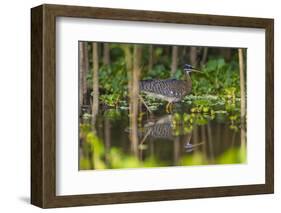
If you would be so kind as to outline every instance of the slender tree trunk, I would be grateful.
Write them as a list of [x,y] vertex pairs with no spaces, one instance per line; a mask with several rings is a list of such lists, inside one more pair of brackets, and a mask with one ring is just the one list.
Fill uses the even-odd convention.
[[180,62],[181,64],[185,64],[186,63],[187,55],[188,55],[187,52],[187,47],[185,46],[183,47],[182,48],[182,49],[180,57]]
[[202,66],[206,63],[208,54],[208,47],[204,47],[203,50],[203,54],[202,59],[200,65]]
[[178,65],[178,46],[173,46],[172,49],[172,56],[171,71],[171,75],[172,77],[175,73],[177,69]]
[[245,79],[244,64],[243,55],[243,51],[242,49],[238,49],[239,61],[240,77],[240,85],[241,101],[241,121],[245,122],[246,110],[246,105],[245,88]]
[[128,84],[128,89],[129,105],[129,115],[132,111],[131,101],[132,97],[132,74],[133,70],[132,63],[132,55],[130,50],[130,46],[125,44],[123,49],[125,53],[125,58],[127,70]]
[[133,122],[133,104],[134,100],[133,91],[133,72],[134,74],[133,66],[133,62],[132,64],[133,59],[132,54],[130,49],[130,45],[124,45],[125,58],[127,70],[128,80],[128,87],[129,105],[129,111],[130,129],[131,129],[130,134],[131,147],[131,151],[137,156],[137,147],[138,141],[136,136],[135,138],[135,133],[136,131],[134,125],[135,127],[135,122]]
[[79,84],[80,82],[79,91],[79,98],[80,114],[82,113],[81,109],[83,104],[83,98],[84,92],[83,94],[84,82],[84,55],[83,46],[83,42],[79,42]]
[[108,43],[104,43],[104,47],[103,51],[104,49],[103,54],[103,64],[105,65],[109,65],[110,63],[110,48]]
[[244,64],[243,53],[243,49],[238,49],[239,64],[240,74],[240,84],[241,102],[241,107],[240,105],[241,111],[241,150],[244,154],[245,153],[246,145],[246,132],[245,128],[246,122],[246,103],[245,84],[245,79]]
[[131,137],[132,143],[132,148],[133,152],[137,155],[138,147],[138,136],[137,132],[138,122],[138,110],[139,90],[139,82],[140,72],[141,54],[142,50],[140,45],[134,45],[134,50],[133,57],[134,61],[133,65],[132,82],[132,90],[131,109],[132,109],[131,114],[131,118],[130,116],[131,121],[132,133]]
[[224,57],[227,62],[231,61],[232,57],[232,52],[231,48],[222,48],[220,49],[221,55],[225,56]]
[[87,81],[87,75],[89,70],[89,66],[88,49],[88,42],[83,42],[83,50],[84,66],[83,83],[83,104],[88,104],[89,102],[89,100],[87,98],[87,90],[88,86]]
[[148,71],[151,71],[152,70],[154,61],[153,60],[154,56],[153,58],[153,45],[149,45],[149,60]]
[[195,47],[190,47],[190,62],[192,66],[197,66],[197,48]]
[[93,97],[92,114],[92,122],[94,125],[96,121],[96,117],[98,113],[99,103],[99,86],[98,71],[99,67],[98,58],[98,45],[95,41],[92,45],[93,49],[92,48],[93,54],[93,90]]
[[86,77],[89,69],[88,50],[88,43],[86,42],[79,42],[79,81],[80,85],[79,92],[79,97],[80,113],[82,113],[81,110],[81,108],[83,105],[88,103],[87,96],[87,82]]

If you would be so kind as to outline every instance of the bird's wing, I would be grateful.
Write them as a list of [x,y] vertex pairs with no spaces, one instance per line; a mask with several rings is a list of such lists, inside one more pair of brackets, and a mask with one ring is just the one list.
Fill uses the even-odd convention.
[[140,90],[142,91],[160,94],[163,95],[170,97],[179,97],[185,94],[186,94],[187,90],[188,90],[188,86],[185,81],[181,80],[171,79],[166,79],[164,80],[145,80],[140,82]]

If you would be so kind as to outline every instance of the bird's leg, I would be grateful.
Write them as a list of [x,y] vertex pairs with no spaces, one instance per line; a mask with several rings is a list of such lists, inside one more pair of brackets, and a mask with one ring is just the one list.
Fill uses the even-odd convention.
[[168,112],[169,114],[169,110],[170,102],[168,102],[165,109],[167,114]]
[[172,104],[173,103],[169,102],[168,103],[166,106],[166,112],[170,114],[172,111]]
[[147,105],[141,95],[139,95],[139,97],[141,101],[142,103],[143,101],[143,103],[149,112],[150,113],[152,114],[152,112]]
[[144,137],[142,139],[140,143],[141,144],[143,144],[148,136],[152,130],[152,128],[150,128],[146,133]]
[[172,113],[173,108],[173,104],[171,103],[170,102],[169,108],[169,112]]

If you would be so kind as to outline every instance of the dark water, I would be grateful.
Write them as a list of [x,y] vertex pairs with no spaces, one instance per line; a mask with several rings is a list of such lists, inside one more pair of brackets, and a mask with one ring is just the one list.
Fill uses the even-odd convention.
[[[203,165],[220,164],[243,163],[246,161],[245,152],[245,142],[241,141],[240,129],[236,130],[230,129],[230,125],[226,115],[217,114],[211,118],[205,115],[183,112],[182,111],[169,114],[162,112],[151,114],[145,113],[138,117],[137,139],[132,141],[132,129],[130,126],[130,120],[126,110],[120,110],[110,109],[99,113],[97,117],[95,125],[88,124],[91,130],[98,137],[99,142],[93,142],[91,149],[87,151],[83,145],[86,141],[85,137],[80,137],[80,169],[103,169],[126,168],[152,167],[171,166]],[[97,150],[103,150],[99,152],[95,152],[95,145]],[[85,126],[87,121],[83,120]]]

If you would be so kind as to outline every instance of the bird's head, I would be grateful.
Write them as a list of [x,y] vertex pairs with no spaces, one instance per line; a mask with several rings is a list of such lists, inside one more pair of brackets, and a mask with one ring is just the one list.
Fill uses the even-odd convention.
[[187,75],[188,74],[192,72],[202,72],[196,69],[192,66],[188,64],[185,64],[184,67],[184,71]]

